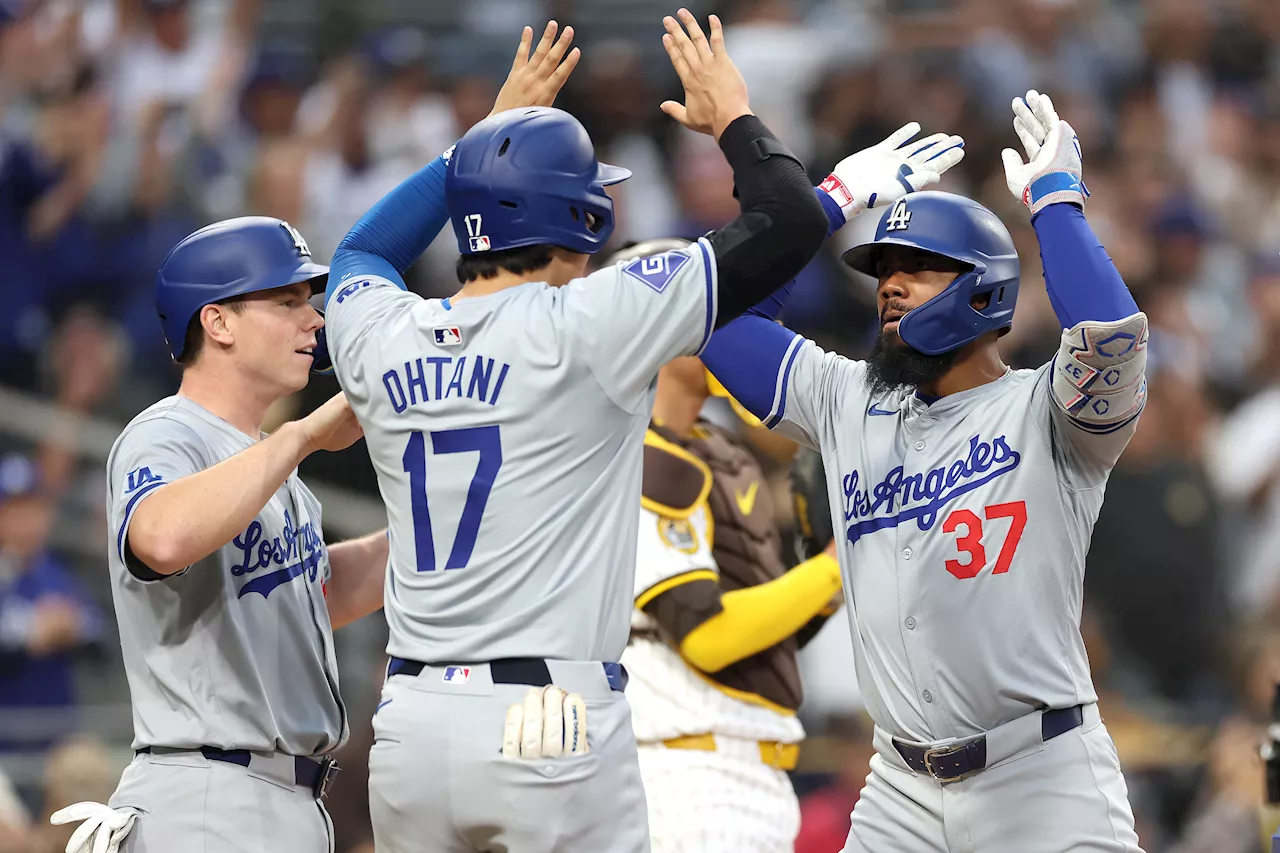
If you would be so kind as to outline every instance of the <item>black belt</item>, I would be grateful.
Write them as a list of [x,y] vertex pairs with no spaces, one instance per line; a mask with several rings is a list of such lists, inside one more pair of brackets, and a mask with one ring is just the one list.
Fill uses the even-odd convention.
[[[954,746],[940,747],[924,747],[907,744],[894,739],[894,745],[897,751],[912,770],[942,781],[953,781],[986,768],[987,752],[985,735],[976,738]],[[1047,741],[1078,727],[1083,724],[1083,706],[1078,705],[1070,708],[1049,710],[1042,713],[1041,722],[1042,741]]]
[[[550,686],[554,683],[546,660],[541,658],[509,658],[487,662],[493,684],[517,684],[538,687]],[[424,668],[431,667],[445,668],[447,678],[452,670],[469,675],[468,664],[431,664],[392,656],[387,669],[387,676],[401,675],[418,676]],[[630,677],[621,663],[605,662],[601,664],[611,689],[620,692],[624,691]]]
[[[339,770],[336,760],[330,756],[325,756],[319,760],[301,756],[293,756],[295,784],[310,788],[316,799],[324,799]],[[204,746],[190,751],[199,751],[206,759],[236,764],[246,768],[250,766],[252,754],[249,750],[224,750],[208,746]],[[137,753],[152,753],[152,747],[137,749]]]

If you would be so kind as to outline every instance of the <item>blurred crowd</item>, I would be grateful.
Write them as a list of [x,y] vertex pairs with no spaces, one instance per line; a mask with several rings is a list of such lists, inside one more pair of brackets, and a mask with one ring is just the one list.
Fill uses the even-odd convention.
[[[263,213],[293,222],[323,262],[362,211],[487,114],[523,24],[572,23],[585,57],[558,103],[585,123],[602,158],[636,173],[617,189],[617,243],[660,236],[699,236],[735,215],[731,173],[712,142],[679,129],[657,106],[680,92],[660,46],[661,17],[675,8],[650,0],[0,0],[0,577],[0,853],[54,853],[68,834],[45,823],[51,811],[78,799],[106,800],[128,755],[127,697],[105,581],[102,463],[114,429],[177,385],[150,302],[155,268],[185,233],[222,217]],[[1136,435],[1112,476],[1089,554],[1083,624],[1105,720],[1116,739],[1145,849],[1151,853],[1254,853],[1269,830],[1258,750],[1280,672],[1280,4],[1274,0],[697,0],[689,9],[723,16],[729,50],[748,82],[754,111],[805,160],[816,184],[841,157],[878,141],[908,120],[965,136],[967,156],[940,188],[973,196],[1000,214],[1020,247],[1024,285],[1004,357],[1018,368],[1042,365],[1057,347],[1060,331],[1043,289],[1035,233],[1003,181],[999,149],[1016,146],[1009,101],[1032,87],[1049,93],[1080,136],[1090,197],[1086,213],[1151,322],[1150,398]],[[831,624],[804,661],[809,699],[802,716],[812,736],[793,780],[805,798],[799,853],[839,850],[869,757],[869,723],[859,710],[844,625]],[[842,268],[838,254],[875,228],[870,215],[841,232],[802,275],[784,320],[828,348],[856,357],[866,353],[876,331],[872,282]],[[368,728],[356,726],[332,804],[340,853],[371,850],[363,790]],[[364,623],[339,634],[353,720],[372,710],[385,627]],[[303,475],[373,501],[377,490],[362,447],[305,465]],[[455,247],[448,231],[407,275],[414,290],[436,297],[452,293]],[[771,435],[748,434],[781,491],[791,446]],[[317,379],[275,416],[304,413],[336,390],[332,380]]]

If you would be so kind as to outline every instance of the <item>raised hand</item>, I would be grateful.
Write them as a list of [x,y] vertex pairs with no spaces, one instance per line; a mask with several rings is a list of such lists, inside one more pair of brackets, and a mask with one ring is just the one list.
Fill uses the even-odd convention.
[[1030,90],[1025,97],[1013,99],[1014,129],[1022,143],[1028,162],[1024,162],[1015,150],[1008,148],[1001,151],[1007,185],[1012,194],[1035,214],[1047,205],[1065,202],[1083,207],[1090,193],[1082,180],[1082,154],[1076,134],[1070,124],[1060,119],[1049,96]]
[[535,106],[551,106],[580,59],[580,50],[576,47],[569,51],[574,32],[572,27],[566,27],[556,39],[558,24],[553,20],[547,24],[538,46],[530,57],[533,32],[532,27],[525,27],[508,76],[497,97],[491,115],[515,108]]
[[917,122],[910,122],[879,143],[843,159],[819,187],[838,203],[847,221],[865,209],[886,206],[910,193],[938,182],[942,174],[960,162],[964,155],[964,141],[961,137],[940,133],[913,142],[921,127]]
[[663,44],[684,88],[686,102],[665,101],[660,105],[663,111],[689,129],[712,136],[718,140],[725,128],[737,118],[751,113],[745,81],[729,57],[724,41],[721,23],[717,16],[711,15],[709,21],[711,34],[709,41],[694,16],[685,8],[678,11],[680,22],[668,15],[663,22],[667,32],[663,37]]

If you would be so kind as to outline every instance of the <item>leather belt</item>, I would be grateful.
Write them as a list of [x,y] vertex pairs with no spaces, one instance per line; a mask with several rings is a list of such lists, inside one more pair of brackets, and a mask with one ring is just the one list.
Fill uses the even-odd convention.
[[[954,781],[968,776],[985,768],[987,757],[986,735],[951,746],[925,747],[905,743],[894,738],[894,747],[911,769],[940,781]],[[1044,742],[1083,725],[1083,706],[1078,705],[1070,708],[1044,711],[1041,717],[1041,737]]]
[[[550,686],[554,683],[546,660],[541,658],[509,658],[487,662],[492,682],[496,684],[517,684],[538,687]],[[418,676],[427,667],[443,667],[447,664],[431,664],[392,656],[387,669],[387,676],[401,675]],[[624,691],[630,677],[621,663],[603,662],[602,666],[611,689],[620,692]]]
[[[340,768],[333,756],[325,756],[319,759],[293,755],[295,784],[311,789],[316,799],[324,799]],[[248,768],[252,760],[252,753],[247,750],[224,750],[204,745],[198,749],[186,750],[174,750],[174,752],[188,751],[201,753],[206,759],[234,764]],[[152,747],[145,747],[135,751],[140,754],[152,754]]]
[[[758,749],[761,762],[773,768],[785,771],[794,770],[798,763],[800,748],[799,743],[786,743],[774,741],[758,741]],[[662,741],[665,748],[706,751],[718,751],[715,735],[707,734],[682,736]]]

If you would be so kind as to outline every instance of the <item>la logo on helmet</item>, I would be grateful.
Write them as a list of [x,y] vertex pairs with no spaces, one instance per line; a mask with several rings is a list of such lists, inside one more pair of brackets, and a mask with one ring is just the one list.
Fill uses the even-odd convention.
[[905,197],[896,201],[885,224],[885,231],[890,232],[908,229],[912,215],[907,208],[907,202]]
[[297,229],[287,222],[281,221],[280,224],[289,234],[295,247],[301,256],[308,257],[312,256],[308,245],[303,237]]

